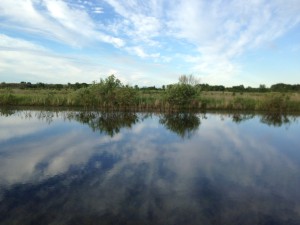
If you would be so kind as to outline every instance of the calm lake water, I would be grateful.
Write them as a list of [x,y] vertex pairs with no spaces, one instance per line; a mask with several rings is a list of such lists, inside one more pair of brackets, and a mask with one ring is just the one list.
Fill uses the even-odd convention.
[[216,224],[229,225],[246,224],[253,225],[300,224],[300,130],[299,117],[295,116],[214,113],[198,114],[101,113],[97,112],[63,111],[2,110],[0,118],[0,224],[8,225],[13,224],[68,224],[72,225],[97,224],[171,224]]

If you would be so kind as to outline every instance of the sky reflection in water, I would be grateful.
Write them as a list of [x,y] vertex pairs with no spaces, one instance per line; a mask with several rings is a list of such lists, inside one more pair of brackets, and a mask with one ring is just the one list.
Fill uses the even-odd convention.
[[3,111],[0,121],[0,224],[300,224],[300,218],[300,147],[299,136],[300,128],[297,117],[270,115],[232,114],[147,114],[121,113],[26,111]]

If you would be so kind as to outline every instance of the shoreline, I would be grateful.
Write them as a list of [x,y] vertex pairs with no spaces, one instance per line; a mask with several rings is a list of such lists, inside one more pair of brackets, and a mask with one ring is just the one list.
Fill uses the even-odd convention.
[[271,93],[246,93],[224,92],[199,92],[193,99],[189,100],[189,104],[183,105],[170,104],[166,99],[163,92],[144,93],[139,90],[133,99],[122,99],[122,102],[115,98],[112,102],[106,101],[102,102],[95,96],[90,94],[86,96],[74,91],[49,91],[45,90],[35,91],[23,91],[15,90],[8,92],[0,92],[0,107],[37,107],[74,108],[95,110],[120,111],[156,111],[160,112],[181,111],[205,111],[209,110],[228,111],[245,111],[266,112],[289,113],[300,113],[300,93],[279,93],[275,92]]

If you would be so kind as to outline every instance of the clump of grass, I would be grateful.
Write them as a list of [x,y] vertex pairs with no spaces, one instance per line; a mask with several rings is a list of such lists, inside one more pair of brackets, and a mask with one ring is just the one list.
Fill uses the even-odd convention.
[[289,111],[288,105],[290,100],[289,96],[285,96],[281,94],[272,93],[267,95],[259,101],[258,100],[257,107],[258,110],[276,112],[285,112]]
[[244,97],[236,97],[233,101],[233,109],[242,110],[254,110],[255,108],[255,100],[250,98]]

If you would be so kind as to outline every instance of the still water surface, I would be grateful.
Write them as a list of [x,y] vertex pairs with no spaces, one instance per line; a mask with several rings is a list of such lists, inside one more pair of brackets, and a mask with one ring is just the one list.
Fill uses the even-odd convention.
[[76,111],[2,110],[0,118],[0,224],[68,224],[72,225],[97,224],[209,224],[264,224],[300,224],[300,127],[297,116],[260,115],[248,114],[219,114],[215,113],[197,114],[164,114],[84,112]]

